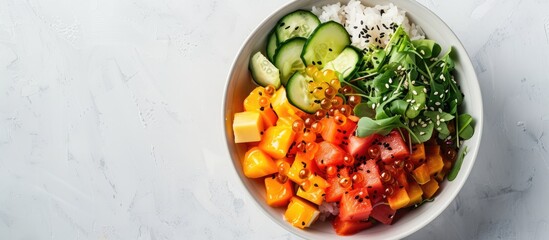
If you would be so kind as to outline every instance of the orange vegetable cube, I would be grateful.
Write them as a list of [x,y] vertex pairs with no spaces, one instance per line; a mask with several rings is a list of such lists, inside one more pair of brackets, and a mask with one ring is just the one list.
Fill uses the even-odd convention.
[[260,149],[258,147],[254,147],[247,151],[244,158],[242,165],[243,165],[243,171],[245,175],[249,178],[257,178],[272,174],[277,172],[277,167],[275,163],[270,156],[265,153]]
[[412,153],[410,157],[410,160],[416,165],[422,164],[425,160],[426,157],[425,152],[425,147],[423,143],[419,144],[416,144],[412,146]]
[[266,153],[275,159],[280,159],[286,156],[291,144],[294,139],[295,134],[291,128],[286,126],[274,126],[270,127],[264,132],[263,137],[258,147]]
[[421,187],[418,183],[414,182],[411,182],[407,190],[408,195],[410,199],[410,201],[408,205],[406,206],[411,206],[415,204],[419,203],[422,201],[422,197],[423,191]]
[[292,182],[288,181],[284,183],[279,182],[273,174],[273,177],[265,177],[265,183],[267,200],[267,204],[273,207],[280,207],[285,206],[289,203],[290,199],[294,196]]
[[276,114],[268,101],[266,106],[261,106],[259,102],[261,97],[267,97],[266,100],[269,100],[265,93],[265,89],[262,87],[256,87],[248,96],[244,101],[244,109],[247,111],[254,111],[259,112],[262,118],[265,127],[269,127],[274,126],[278,118]]
[[433,197],[434,195],[437,191],[439,187],[439,186],[438,182],[434,179],[431,179],[430,181],[423,185],[421,187],[423,191],[423,196],[428,199]]
[[444,163],[441,156],[439,155],[428,155],[426,163],[429,169],[429,174],[431,175],[436,173],[442,170]]
[[294,226],[302,229],[311,225],[318,217],[320,213],[316,207],[306,201],[294,196],[291,199],[287,209],[284,215],[285,220],[289,222],[290,224]]
[[430,180],[430,176],[429,169],[427,165],[428,164],[422,164],[414,170],[413,169],[412,176],[416,181],[416,182],[420,184],[424,184],[428,182]]
[[404,207],[408,205],[410,201],[410,199],[407,192],[405,188],[396,188],[393,194],[387,198],[389,205],[393,210],[397,210]]

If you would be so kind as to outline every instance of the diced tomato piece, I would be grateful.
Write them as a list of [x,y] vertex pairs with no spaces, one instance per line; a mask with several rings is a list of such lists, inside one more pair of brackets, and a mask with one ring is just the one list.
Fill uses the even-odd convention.
[[394,130],[380,140],[381,143],[380,148],[380,152],[381,158],[385,163],[390,162],[395,159],[399,159],[407,157],[411,154],[410,153],[407,145],[402,138],[399,132]]
[[335,144],[325,141],[318,144],[318,149],[315,155],[314,159],[318,168],[323,171],[325,171],[327,166],[336,166],[344,164],[343,157],[345,156],[346,152]]
[[340,204],[340,208],[339,217],[344,221],[354,221],[367,220],[372,210],[372,206],[369,198],[368,191],[364,188],[359,188],[350,191],[343,195]]
[[370,196],[371,197],[377,199],[377,197],[382,195],[384,188],[380,176],[380,172],[375,160],[367,160],[365,164],[360,165],[357,169],[357,173],[360,173],[362,176],[362,181],[353,184],[353,188],[366,188]]
[[343,178],[349,177],[348,170],[347,168],[341,168],[337,176],[329,177],[328,179],[328,183],[330,183],[330,187],[328,187],[325,191],[325,201],[328,202],[337,202],[341,200],[341,198],[345,191],[349,191],[351,189],[342,187],[339,183],[339,181]]
[[332,224],[337,234],[342,236],[351,235],[359,232],[365,229],[370,228],[374,224],[370,221],[342,221],[340,217],[336,217],[333,221]]
[[348,144],[348,140],[349,136],[353,133],[356,127],[356,122],[352,121],[348,119],[342,124],[337,123],[335,119],[331,117],[332,118],[325,118],[321,120],[322,126],[323,126],[322,130],[321,135],[324,140],[332,143],[338,145],[342,144],[344,145]]
[[358,161],[364,161],[368,159],[368,150],[374,141],[376,139],[380,138],[381,135],[374,134],[363,138],[355,136],[350,136],[348,142],[348,144],[344,147],[347,151],[350,154]]
[[396,210],[391,209],[390,205],[384,204],[379,204],[373,208],[371,213],[370,216],[371,217],[384,224],[391,224],[394,218],[396,211]]

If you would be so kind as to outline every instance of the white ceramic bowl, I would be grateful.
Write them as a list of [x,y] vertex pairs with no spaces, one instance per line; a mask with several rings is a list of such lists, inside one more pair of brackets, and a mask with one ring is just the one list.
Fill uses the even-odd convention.
[[[454,199],[464,184],[474,164],[478,150],[482,133],[483,113],[481,93],[475,72],[467,53],[458,39],[448,26],[432,12],[415,1],[407,0],[362,0],[363,4],[370,6],[392,2],[397,6],[405,10],[409,19],[413,22],[422,27],[428,38],[437,41],[446,51],[451,45],[457,54],[455,71],[457,79],[465,96],[463,110],[471,115],[475,121],[475,135],[464,143],[469,151],[464,160],[460,171],[456,179],[451,182],[446,181],[441,184],[439,192],[434,201],[410,212],[391,225],[380,225],[351,236],[345,237],[347,239],[397,239],[405,237],[424,227],[439,215]],[[257,51],[264,51],[268,33],[282,16],[297,9],[305,9],[310,10],[312,6],[321,6],[338,2],[338,0],[300,0],[289,3],[277,10],[260,23],[243,44],[233,63],[227,82],[223,107],[226,140],[231,159],[227,164],[233,165],[240,179],[257,205],[268,217],[288,231],[307,239],[331,239],[338,237],[329,223],[316,223],[310,228],[306,230],[297,229],[288,224],[283,218],[284,209],[271,207],[266,204],[263,182],[246,178],[242,172],[241,161],[246,150],[244,146],[235,144],[233,140],[232,123],[234,113],[243,111],[242,101],[255,86],[252,82],[248,67],[248,62],[251,54]],[[345,3],[348,1],[339,1]]]

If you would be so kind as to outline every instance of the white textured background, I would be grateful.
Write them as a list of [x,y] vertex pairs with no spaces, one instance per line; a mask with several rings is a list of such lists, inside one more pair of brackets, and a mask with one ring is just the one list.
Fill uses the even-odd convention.
[[[147,0],[97,0],[93,1],[73,0],[0,0],[0,239],[296,239],[262,214],[246,195],[229,163],[222,136],[221,105],[223,89],[231,62],[246,36],[270,13],[289,1],[219,0],[189,1]],[[433,222],[409,238],[418,239],[549,239],[549,233],[549,159],[548,155],[549,101],[549,2],[542,0],[483,0],[449,1],[419,0],[448,23],[465,45],[476,68],[484,98],[485,128],[478,159],[468,181],[455,201]]]

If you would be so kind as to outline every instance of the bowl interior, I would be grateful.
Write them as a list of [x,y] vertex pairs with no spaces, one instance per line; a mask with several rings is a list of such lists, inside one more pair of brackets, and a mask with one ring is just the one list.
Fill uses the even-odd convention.
[[[456,78],[465,96],[462,111],[469,113],[475,120],[475,135],[464,143],[468,148],[468,153],[465,157],[461,170],[455,180],[451,182],[445,181],[441,184],[436,200],[407,213],[392,225],[388,226],[380,225],[346,238],[353,239],[368,237],[368,239],[381,239],[402,238],[409,235],[426,225],[439,215],[453,200],[465,182],[473,166],[476,157],[482,131],[482,119],[483,115],[481,94],[477,78],[468,55],[459,40],[444,22],[433,13],[415,1],[405,0],[362,0],[363,4],[369,6],[392,3],[407,12],[407,17],[422,28],[428,38],[436,41],[443,47],[443,51],[447,51],[450,47],[454,48],[456,55],[454,59],[456,63],[455,72]],[[234,113],[243,111],[242,101],[255,86],[252,82],[248,67],[248,61],[251,54],[257,51],[264,51],[267,35],[279,19],[286,14],[297,9],[305,9],[310,10],[312,6],[321,6],[338,2],[337,0],[325,0],[319,1],[303,0],[290,3],[282,7],[264,20],[253,32],[244,43],[235,60],[228,78],[223,106],[226,140],[233,165],[240,179],[262,211],[274,221],[287,230],[307,239],[333,239],[335,233],[329,223],[317,224],[305,231],[294,228],[284,221],[283,216],[284,209],[278,209],[272,208],[266,204],[263,182],[246,178],[243,174],[241,164],[246,148],[243,144],[235,144],[233,140],[232,123]],[[344,3],[348,1],[338,1]]]

